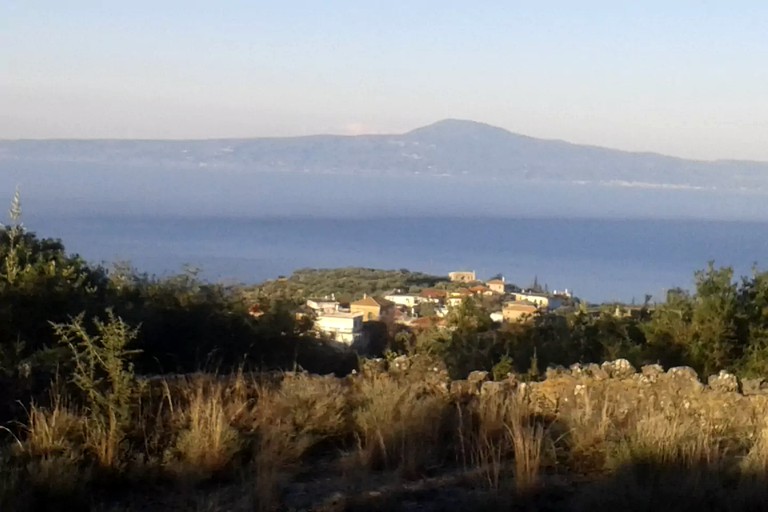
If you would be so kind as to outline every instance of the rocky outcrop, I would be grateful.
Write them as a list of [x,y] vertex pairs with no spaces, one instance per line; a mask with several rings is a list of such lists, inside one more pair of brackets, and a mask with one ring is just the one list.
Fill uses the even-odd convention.
[[618,359],[614,361],[605,362],[601,365],[601,369],[611,378],[616,378],[620,379],[629,378],[634,375],[636,371],[632,364],[627,359]]
[[711,375],[708,379],[708,385],[710,389],[722,392],[736,392],[740,390],[739,382],[736,376],[722,369],[717,375]]

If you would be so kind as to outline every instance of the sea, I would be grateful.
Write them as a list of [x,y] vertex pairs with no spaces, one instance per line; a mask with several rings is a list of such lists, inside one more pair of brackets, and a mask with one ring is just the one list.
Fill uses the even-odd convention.
[[561,218],[414,216],[357,217],[164,215],[121,214],[103,215],[73,213],[54,215],[25,215],[25,227],[43,237],[61,238],[69,252],[78,253],[91,263],[108,265],[127,261],[140,271],[163,277],[182,271],[186,265],[200,269],[200,277],[213,282],[252,284],[287,275],[300,268],[332,268],[352,266],[386,269],[406,269],[441,275],[457,270],[474,270],[480,279],[502,274],[508,282],[525,287],[536,281],[552,290],[568,290],[589,303],[642,302],[646,293],[656,302],[663,302],[667,290],[673,287],[692,289],[695,271],[714,261],[716,266],[733,266],[737,276],[750,275],[754,267],[768,270],[768,222],[698,220]]

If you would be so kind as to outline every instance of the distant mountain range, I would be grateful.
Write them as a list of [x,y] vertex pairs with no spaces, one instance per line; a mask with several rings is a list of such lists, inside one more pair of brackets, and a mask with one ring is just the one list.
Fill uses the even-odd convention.
[[120,166],[147,169],[224,171],[242,173],[278,173],[327,175],[464,177],[479,180],[613,186],[621,187],[768,192],[768,163],[744,161],[695,161],[648,153],[636,153],[528,137],[482,123],[459,120],[444,120],[403,134],[347,136],[328,135],[276,138],[195,140],[34,140],[0,141],[0,169],[57,164],[78,164],[107,167]]

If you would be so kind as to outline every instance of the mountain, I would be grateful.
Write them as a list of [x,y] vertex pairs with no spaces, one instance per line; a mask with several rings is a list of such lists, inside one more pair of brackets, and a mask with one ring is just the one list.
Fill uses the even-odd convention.
[[522,136],[480,122],[445,120],[403,134],[350,136],[322,135],[299,137],[202,140],[39,140],[0,141],[0,195],[10,199],[16,186],[21,186],[26,211],[46,216],[112,215],[151,216],[316,216],[332,217],[483,216],[487,217],[696,218],[768,220],[768,163],[733,161],[694,161],[647,153],[634,153]]
[[0,163],[3,167],[48,164],[74,164],[178,170],[232,171],[254,173],[270,172],[336,175],[464,177],[485,180],[586,184],[628,187],[768,191],[768,163],[741,161],[695,161],[648,153],[635,153],[523,136],[482,123],[460,120],[444,120],[403,134],[348,136],[325,135],[277,138],[197,140],[34,140],[0,141]]

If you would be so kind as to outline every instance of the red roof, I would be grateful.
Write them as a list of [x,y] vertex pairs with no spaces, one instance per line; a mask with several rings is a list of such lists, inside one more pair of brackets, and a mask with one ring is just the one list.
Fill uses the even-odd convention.
[[447,291],[443,290],[433,289],[424,289],[419,295],[424,298],[437,299],[445,298],[447,295]]

